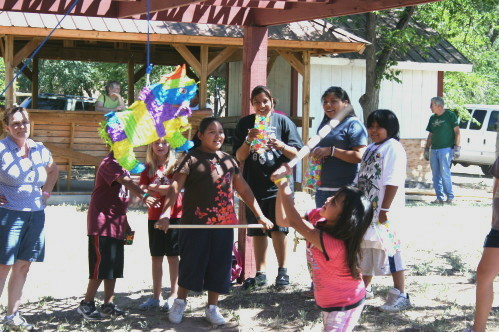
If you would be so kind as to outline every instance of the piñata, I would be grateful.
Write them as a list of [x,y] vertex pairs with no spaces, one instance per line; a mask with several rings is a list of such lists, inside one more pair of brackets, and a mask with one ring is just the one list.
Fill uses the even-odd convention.
[[187,140],[182,133],[191,128],[187,118],[192,114],[188,101],[195,96],[197,89],[196,81],[187,77],[185,65],[177,67],[173,73],[162,76],[159,83],[144,87],[139,95],[138,100],[125,110],[120,112],[112,112],[105,114],[106,120],[102,122],[99,132],[104,141],[110,146],[118,163],[133,174],[141,173],[146,168],[135,156],[133,148],[149,144],[164,136],[171,147],[177,150],[187,150],[192,146],[192,142]]

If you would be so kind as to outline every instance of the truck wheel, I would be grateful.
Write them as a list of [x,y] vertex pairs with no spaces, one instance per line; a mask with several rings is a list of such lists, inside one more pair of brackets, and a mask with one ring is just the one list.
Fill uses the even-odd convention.
[[490,174],[490,170],[492,166],[490,165],[481,165],[480,167],[484,175],[489,176]]

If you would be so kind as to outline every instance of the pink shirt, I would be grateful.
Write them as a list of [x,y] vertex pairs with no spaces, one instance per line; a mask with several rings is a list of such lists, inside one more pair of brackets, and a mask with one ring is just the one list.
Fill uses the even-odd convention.
[[[314,286],[314,295],[317,305],[322,308],[345,307],[356,303],[362,300],[365,296],[365,287],[362,279],[354,279],[351,274],[347,262],[347,255],[345,243],[322,231],[322,241],[325,252],[324,253],[307,241],[307,260],[311,267]],[[309,212],[307,216],[308,221],[315,226],[319,223],[324,221],[319,214],[320,209],[314,209]],[[328,261],[325,254],[329,257]]]

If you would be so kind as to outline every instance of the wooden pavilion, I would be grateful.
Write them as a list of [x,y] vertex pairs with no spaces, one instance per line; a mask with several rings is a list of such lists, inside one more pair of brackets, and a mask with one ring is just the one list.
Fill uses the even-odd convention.
[[[161,44],[167,44],[177,52],[177,58],[189,64],[197,73],[200,83],[200,101],[206,100],[206,85],[208,74],[239,52],[243,63],[241,116],[250,113],[250,93],[253,87],[259,84],[266,84],[268,65],[272,63],[271,50],[275,50],[289,62],[303,77],[302,111],[303,115],[302,138],[308,140],[310,73],[310,54],[315,51],[335,53],[361,51],[365,44],[359,45],[354,49],[305,45],[301,42],[282,41],[280,45],[268,38],[271,26],[312,19],[347,15],[432,2],[437,0],[211,0],[205,1],[193,0],[0,0],[0,11],[19,13],[15,22],[10,21],[11,26],[0,26],[0,47],[5,63],[7,84],[12,80],[14,69],[33,52],[50,30],[50,26],[35,20],[27,13],[64,15],[68,11],[74,25],[79,21],[90,26],[86,29],[57,29],[51,39],[58,39],[61,46],[52,49],[53,56],[62,55],[69,57],[73,53],[98,55],[99,51],[77,50],[81,45],[87,43],[97,46],[104,41],[112,44],[112,56],[128,54],[127,61],[133,69],[132,64],[142,63],[143,54],[134,55],[132,44],[146,42],[147,36],[143,28],[136,31],[126,29],[128,38],[116,31],[118,25],[131,23],[124,18],[143,19],[150,15],[151,25],[158,28],[178,23],[186,23],[223,25],[228,36],[238,26],[242,31],[242,36],[235,38],[221,36],[211,39],[206,37],[207,26],[200,25],[197,34],[159,34],[152,31],[151,42],[158,49],[162,48]],[[245,274],[254,274],[254,263],[249,251],[245,251],[246,246],[251,244],[242,230],[239,241],[240,250],[245,252]],[[32,71],[24,73],[30,75],[36,92],[37,73],[35,60]],[[144,73],[129,71],[129,84],[134,82]],[[30,16],[23,27],[11,25],[18,22],[20,15]],[[13,89],[8,89],[6,96],[7,107],[13,100]],[[60,123],[67,123],[68,113],[58,115]],[[114,18],[113,25],[107,26],[101,18]],[[96,29],[92,22],[105,25],[107,31]],[[73,111],[75,120],[81,120],[82,116]],[[16,40],[24,40],[24,45],[16,46]],[[139,26],[147,26],[147,21],[140,20]],[[46,119],[48,114],[40,115],[40,120]],[[69,135],[78,136],[72,128]],[[70,144],[67,153],[75,148]],[[73,153],[71,157],[76,159],[80,156]],[[55,16],[50,20],[55,21],[61,16]],[[78,125],[71,121],[71,128]]]

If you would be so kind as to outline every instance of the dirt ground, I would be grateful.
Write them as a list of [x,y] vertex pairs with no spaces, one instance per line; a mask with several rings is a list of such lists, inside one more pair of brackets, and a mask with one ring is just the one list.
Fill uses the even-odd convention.
[[[151,275],[147,241],[146,216],[143,210],[132,210],[129,215],[131,225],[136,232],[134,245],[125,247],[125,278],[118,280],[116,290],[117,296],[115,302],[130,313],[127,317],[98,323],[85,322],[75,310],[85,291],[88,278],[86,224],[86,206],[49,206],[46,211],[47,233],[46,262],[33,264],[26,284],[22,308],[23,314],[42,331],[197,331],[212,330],[235,331],[321,331],[320,313],[313,300],[304,296],[310,284],[305,258],[303,240],[298,245],[295,252],[290,244],[289,272],[292,285],[283,291],[271,286],[251,292],[243,290],[238,284],[234,286],[230,295],[221,297],[220,305],[222,312],[230,322],[225,327],[213,328],[203,318],[206,294],[192,294],[184,320],[179,326],[169,323],[165,313],[160,311],[141,312],[136,307],[150,295]],[[407,278],[407,289],[411,297],[413,307],[399,314],[389,314],[378,311],[377,307],[382,304],[391,284],[391,277],[375,277],[374,281],[376,298],[368,301],[360,323],[354,331],[461,331],[471,323],[474,307],[474,271],[479,260],[484,237],[490,228],[491,212],[490,200],[460,198],[454,206],[435,207],[427,203],[432,197],[423,196],[423,201],[410,204],[407,209],[402,236],[405,244],[404,253],[410,267]],[[494,308],[489,320],[489,331],[499,331],[499,281],[496,281]],[[268,275],[271,281],[275,278],[277,270],[274,256],[270,250]],[[297,205],[307,209],[311,199],[303,194],[297,194]],[[484,179],[482,194],[486,195],[491,179]],[[6,298],[5,293],[0,302],[5,306]],[[102,292],[98,293],[98,303],[102,298]],[[165,264],[165,283],[168,278]]]

